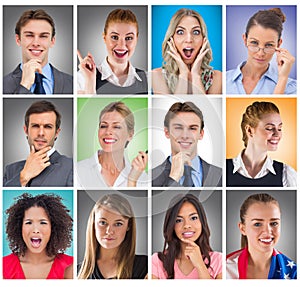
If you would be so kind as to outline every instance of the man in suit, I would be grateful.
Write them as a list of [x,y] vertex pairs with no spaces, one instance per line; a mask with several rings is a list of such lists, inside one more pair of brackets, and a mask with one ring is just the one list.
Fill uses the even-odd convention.
[[60,132],[61,116],[54,105],[50,102],[44,100],[35,102],[30,106],[25,115],[25,120],[24,131],[27,137],[28,143],[30,148],[30,152],[26,160],[24,160],[10,164],[6,166],[3,183],[4,186],[8,187],[23,186],[21,187],[46,186],[73,186],[73,160],[64,156],[59,154],[54,147],[54,143]]
[[[49,50],[55,45],[55,25],[51,16],[41,9],[37,10],[28,10],[24,12],[18,21],[15,28],[15,37],[17,45],[21,47],[22,53],[22,63],[17,66],[15,70],[4,77],[3,84],[3,94],[73,94],[73,77],[54,68],[48,61]],[[41,82],[42,88],[38,88],[39,84],[39,77],[41,77]]]
[[164,132],[166,137],[170,139],[171,149],[171,155],[161,164],[152,170],[152,186],[159,187],[184,187],[182,186],[191,187],[210,186],[210,187],[222,185],[222,169],[208,163],[197,155],[197,145],[198,141],[203,139],[204,133],[204,121],[202,112],[193,102],[176,102],[171,107],[167,113],[164,120]]

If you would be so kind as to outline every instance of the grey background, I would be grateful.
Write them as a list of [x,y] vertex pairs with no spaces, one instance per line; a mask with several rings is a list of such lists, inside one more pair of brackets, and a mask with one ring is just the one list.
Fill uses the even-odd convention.
[[34,9],[32,10],[40,9],[44,9],[54,20],[56,32],[56,43],[49,51],[49,61],[53,66],[61,71],[73,75],[73,6],[18,6],[3,6],[3,76],[13,71],[22,60],[22,55],[21,48],[16,44],[15,37],[15,26],[20,17],[25,10]]
[[77,245],[78,254],[77,252],[78,264],[83,260],[85,249],[85,243],[86,231],[87,223],[90,212],[97,200],[106,194],[111,193],[120,193],[120,195],[125,197],[130,203],[134,213],[136,220],[136,228],[137,232],[136,245],[136,254],[147,255],[148,242],[147,207],[148,206],[147,199],[147,191],[137,190],[139,191],[99,191],[91,190],[87,191],[79,190],[77,193]]
[[279,190],[273,191],[266,190],[262,191],[260,190],[254,191],[228,190],[226,197],[226,205],[227,203],[226,212],[226,255],[241,248],[240,243],[241,235],[238,227],[238,223],[240,220],[239,216],[240,208],[245,199],[252,194],[261,193],[267,193],[274,197],[279,203],[281,211],[281,235],[279,241],[275,247],[277,249],[291,259],[296,261],[296,256],[297,252],[296,247],[297,240],[296,236],[297,232],[296,219],[297,218],[296,211],[296,191],[292,190]]
[[[210,239],[210,244],[213,250],[216,251],[222,252],[222,194],[221,190],[217,191],[201,190],[203,191],[196,191],[188,192],[193,194],[198,197],[204,208],[207,218],[211,234]],[[163,233],[163,226],[165,214],[170,202],[172,198],[178,194],[185,193],[182,191],[169,190],[167,191],[152,191],[152,252],[154,253],[160,251],[162,251],[164,242]]]
[[[37,98],[4,98],[3,101],[3,167],[10,163],[26,159],[30,151],[29,147],[23,127],[24,125],[24,117],[27,110],[33,102],[41,100]],[[72,157],[73,153],[73,100],[70,98],[45,98],[43,99],[53,103],[61,115],[61,130],[55,143],[54,148],[60,153],[69,157]]]
[[164,119],[166,114],[173,103],[178,102],[191,101],[202,111],[204,120],[204,135],[203,139],[198,141],[198,154],[209,163],[222,167],[224,160],[224,141],[225,137],[222,122],[222,98],[195,97],[194,95],[190,96],[185,96],[178,98],[175,96],[171,96],[160,98],[153,98],[152,103],[152,153],[151,157],[152,161],[152,168],[162,163],[171,153],[170,140],[165,137],[164,130]]
[[89,51],[93,56],[97,65],[99,65],[107,55],[107,51],[102,36],[106,19],[109,13],[113,10],[119,8],[126,9],[130,9],[136,16],[139,28],[139,35],[135,52],[130,61],[134,65],[132,66],[148,71],[148,66],[147,62],[148,56],[148,21],[147,6],[104,6],[78,6],[77,19],[78,27],[77,25],[78,48],[84,58]]

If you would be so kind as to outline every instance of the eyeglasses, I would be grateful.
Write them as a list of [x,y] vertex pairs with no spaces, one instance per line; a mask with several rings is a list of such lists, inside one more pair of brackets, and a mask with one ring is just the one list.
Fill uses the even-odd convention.
[[273,54],[276,50],[276,48],[274,47],[268,47],[260,48],[259,46],[255,45],[248,45],[247,47],[251,52],[255,52],[255,53],[260,51],[261,49],[264,53],[269,54]]

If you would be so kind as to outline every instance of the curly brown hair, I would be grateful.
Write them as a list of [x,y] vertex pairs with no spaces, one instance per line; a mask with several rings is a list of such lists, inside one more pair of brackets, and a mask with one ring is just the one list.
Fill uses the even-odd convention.
[[62,197],[55,194],[40,194],[35,196],[25,193],[14,199],[17,201],[4,212],[7,214],[6,227],[7,238],[9,242],[9,247],[13,253],[19,256],[24,256],[27,248],[22,236],[22,227],[25,211],[32,207],[40,207],[44,209],[51,222],[51,236],[46,248],[46,252],[48,256],[55,256],[59,253],[64,253],[67,248],[71,246],[72,236],[73,220],[69,213],[70,212],[62,202]]

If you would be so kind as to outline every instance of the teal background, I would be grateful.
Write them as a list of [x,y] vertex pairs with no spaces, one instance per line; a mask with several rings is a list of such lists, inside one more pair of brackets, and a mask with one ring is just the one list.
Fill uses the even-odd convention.
[[74,227],[73,204],[73,190],[27,190],[3,190],[3,221],[2,228],[3,250],[3,257],[12,253],[9,247],[8,242],[6,239],[6,227],[5,223],[7,218],[5,211],[15,202],[15,198],[23,194],[24,193],[28,193],[34,196],[41,194],[54,194],[58,195],[62,197],[62,203],[70,210],[69,214],[73,219],[73,235],[72,233],[73,240],[70,247],[66,250],[65,254],[73,256],[73,251],[74,231]]
[[176,12],[178,10],[182,8],[186,8],[194,10],[198,12],[202,17],[207,26],[208,36],[210,43],[213,55],[213,59],[210,65],[216,70],[222,71],[222,5],[152,5],[152,69],[157,68],[162,66],[162,45],[164,37],[172,17]]
[[135,130],[133,138],[130,142],[125,150],[127,150],[128,156],[130,161],[138,155],[138,151],[144,151],[148,150],[148,98],[79,98],[77,101],[77,161],[79,161],[90,157],[101,147],[98,140],[98,131],[99,115],[102,109],[111,102],[120,101],[124,102],[134,114],[135,124]]

